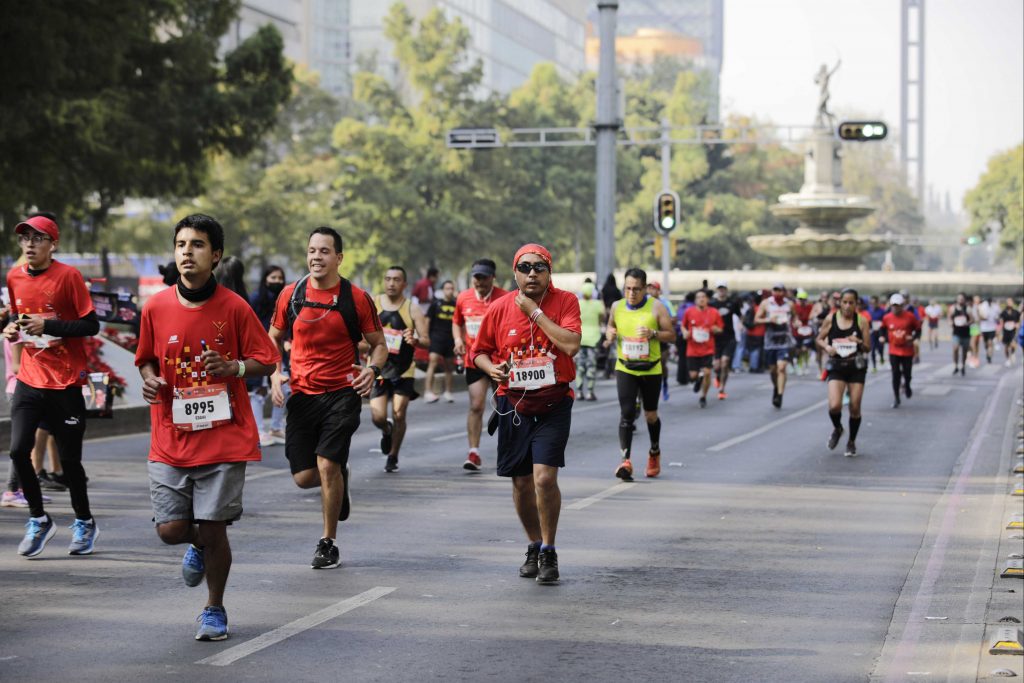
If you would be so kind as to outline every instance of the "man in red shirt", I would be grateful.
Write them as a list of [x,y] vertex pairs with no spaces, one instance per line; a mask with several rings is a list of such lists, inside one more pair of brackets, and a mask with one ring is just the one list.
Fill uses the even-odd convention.
[[435,267],[429,267],[424,278],[417,281],[414,285],[411,291],[412,301],[420,307],[422,313],[426,313],[434,299],[434,288],[439,278],[439,270]]
[[82,463],[82,444],[85,428],[85,406],[82,389],[86,376],[87,357],[83,338],[98,333],[99,323],[83,278],[77,270],[52,259],[59,242],[59,226],[50,216],[37,214],[16,225],[15,230],[25,261],[8,272],[7,280],[12,320],[4,329],[4,337],[22,347],[21,361],[11,405],[11,439],[10,454],[30,510],[30,518],[18,553],[29,558],[38,555],[56,532],[55,522],[45,513],[39,481],[31,460],[37,429],[45,416],[55,438],[75,514],[69,555],[83,555],[92,553],[98,530],[90,509],[85,473]]
[[[319,227],[310,232],[307,249],[308,276],[284,288],[278,298],[269,333],[272,340],[282,349],[287,332],[291,330],[290,381],[292,392],[288,400],[285,447],[294,481],[301,489],[321,487],[323,534],[317,544],[311,566],[316,570],[337,567],[340,561],[336,541],[338,521],[348,519],[349,450],[352,436],[359,426],[362,397],[369,396],[374,383],[381,379],[381,369],[387,360],[388,352],[375,304],[369,294],[340,277],[339,268],[343,259],[342,235],[330,227]],[[284,405],[283,378],[280,367],[271,377],[273,402]],[[358,366],[357,345],[361,336],[369,346],[370,365],[363,367]]]
[[[701,392],[699,404],[702,409],[707,405],[706,397],[710,386],[715,349],[715,336],[723,331],[724,323],[717,309],[708,307],[708,296],[706,290],[698,290],[695,295],[695,305],[685,312],[682,322],[682,333],[687,341],[686,362],[694,388],[694,393]],[[698,382],[698,374],[702,379]]]
[[505,295],[507,291],[495,286],[496,264],[492,259],[475,260],[471,268],[472,287],[460,293],[457,298],[452,323],[455,356],[462,358],[469,399],[469,409],[467,417],[467,431],[469,452],[463,468],[470,471],[479,471],[482,463],[479,454],[479,448],[482,430],[482,420],[487,392],[492,386],[487,375],[476,368],[469,357],[469,351],[476,339],[483,319],[489,307],[497,300]]
[[219,222],[200,213],[186,217],[175,226],[174,256],[180,275],[176,285],[151,296],[143,309],[135,361],[143,381],[143,397],[151,406],[151,442],[148,467],[154,521],[158,535],[167,544],[189,543],[181,567],[186,585],[195,587],[206,577],[209,598],[201,616],[196,640],[223,640],[229,635],[223,595],[232,559],[226,526],[241,517],[246,462],[260,460],[259,436],[243,377],[270,375],[280,357],[248,302],[218,283],[211,272],[223,254],[224,234]]
[[539,244],[526,244],[516,252],[513,262],[518,293],[500,298],[487,311],[470,355],[477,367],[497,383],[498,445],[497,474],[512,478],[514,506],[530,542],[526,561],[519,570],[520,576],[545,584],[558,583],[559,575],[555,539],[562,498],[557,483],[558,469],[564,466],[564,453],[570,433],[575,365],[573,358],[580,347],[581,325],[579,301],[573,293],[556,289],[551,283],[551,254]]
[[902,386],[906,398],[912,398],[911,384],[913,363],[916,353],[916,342],[920,333],[920,322],[914,314],[904,308],[906,302],[901,294],[895,292],[890,299],[890,311],[882,319],[882,330],[889,343],[894,401],[892,407],[897,409],[900,405],[900,390]]

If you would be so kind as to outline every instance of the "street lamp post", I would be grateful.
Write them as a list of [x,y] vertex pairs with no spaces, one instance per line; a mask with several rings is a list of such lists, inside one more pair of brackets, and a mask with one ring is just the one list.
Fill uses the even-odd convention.
[[599,288],[604,280],[613,271],[615,242],[614,223],[616,208],[616,138],[621,125],[616,108],[616,60],[615,45],[617,0],[600,0],[598,4],[600,48],[597,90],[597,116],[594,126],[596,134],[595,241],[595,265],[596,283]]

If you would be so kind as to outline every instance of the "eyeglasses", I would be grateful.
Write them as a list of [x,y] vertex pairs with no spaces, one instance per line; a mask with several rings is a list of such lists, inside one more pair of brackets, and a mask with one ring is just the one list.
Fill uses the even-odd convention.
[[30,234],[22,233],[18,235],[18,243],[25,244],[38,245],[47,240],[53,240],[49,236],[38,233]]
[[537,262],[521,262],[516,265],[516,269],[519,273],[528,274],[532,271],[539,273],[545,273],[549,272],[549,267],[545,262],[541,261]]

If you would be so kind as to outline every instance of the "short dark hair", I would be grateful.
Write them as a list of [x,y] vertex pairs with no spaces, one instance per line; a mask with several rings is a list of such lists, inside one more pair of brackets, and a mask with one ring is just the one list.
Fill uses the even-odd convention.
[[176,225],[174,229],[174,234],[175,240],[181,229],[192,229],[196,231],[205,233],[209,239],[211,247],[214,251],[218,250],[223,251],[224,247],[224,233],[223,228],[217,220],[210,216],[203,214],[192,214],[180,220]]
[[438,268],[432,266],[427,269],[426,273],[426,277],[438,276],[439,272]]
[[840,293],[840,298],[848,294],[852,294],[854,297],[856,302],[860,303],[860,299],[858,291],[856,289],[849,287],[843,289]]
[[391,265],[386,269],[386,273],[388,271],[396,270],[401,272],[404,281],[408,282],[407,273],[403,266],[397,265]]
[[448,279],[450,280],[446,280],[441,283],[441,288],[443,289],[445,285],[452,284],[454,288],[454,284],[455,284],[452,280]]
[[639,268],[634,267],[629,269],[625,271],[623,279],[633,277],[631,278],[638,279],[645,287],[647,282],[647,275],[645,271]]
[[497,268],[496,262],[491,259],[487,258],[481,258],[473,262],[473,266],[479,265],[483,265],[488,267],[492,270],[496,272]]
[[341,235],[333,228],[326,226],[320,226],[311,231],[307,240],[307,242],[315,235],[327,235],[333,238],[336,253],[343,253],[343,243]]

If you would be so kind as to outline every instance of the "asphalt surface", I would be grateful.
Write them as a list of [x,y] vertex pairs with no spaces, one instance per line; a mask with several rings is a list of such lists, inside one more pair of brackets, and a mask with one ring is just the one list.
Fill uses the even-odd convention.
[[[93,557],[67,557],[71,511],[66,494],[56,494],[49,508],[61,529],[42,555],[30,561],[16,555],[26,511],[0,509],[0,680],[405,681],[824,681],[973,680],[988,673],[986,623],[1020,608],[1021,582],[997,578],[1007,552],[1022,552],[1002,528],[1023,499],[1008,497],[1022,386],[1021,367],[985,366],[954,378],[947,343],[915,368],[915,397],[892,411],[888,367],[869,375],[857,458],[826,450],[825,385],[812,375],[791,379],[782,410],[772,408],[767,375],[734,375],[727,400],[701,410],[689,388],[676,386],[662,410],[662,477],[623,484],[616,481],[618,411],[612,382],[598,383],[599,401],[577,403],[566,467],[559,476],[564,501],[558,538],[562,582],[549,588],[516,576],[526,545],[512,507],[510,483],[493,475],[495,441],[484,436],[484,472],[465,473],[465,393],[453,405],[414,403],[399,473],[385,474],[367,409],[352,448],[354,509],[340,534],[341,568],[315,572],[308,567],[320,530],[319,493],[294,487],[280,445],[265,450],[263,463],[250,466],[243,519],[230,529],[235,559],[225,598],[232,636],[222,643],[194,642],[195,618],[205,602],[205,588],[185,588],[180,577],[181,547],[163,546],[152,529],[145,464],[147,435],[89,441],[85,450],[93,504],[102,533]],[[646,451],[647,435],[642,423],[633,444],[638,456]],[[1005,658],[1019,672],[1021,658]]]

